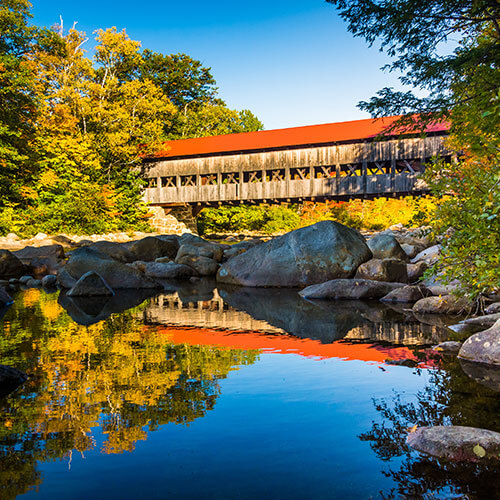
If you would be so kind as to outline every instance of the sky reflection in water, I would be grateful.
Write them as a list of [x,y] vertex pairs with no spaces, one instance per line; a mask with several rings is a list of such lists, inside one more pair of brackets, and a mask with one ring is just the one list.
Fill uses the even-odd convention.
[[[500,431],[498,393],[468,377],[457,362],[448,360],[431,370],[422,367],[436,364],[423,348],[449,336],[447,328],[415,321],[406,311],[370,302],[314,303],[303,300],[293,291],[233,289],[214,290],[211,282],[184,285],[154,298],[123,293],[111,300],[75,300],[60,294],[47,295],[34,289],[18,293],[15,305],[4,315],[0,363],[18,367],[31,375],[28,383],[0,402],[0,498],[13,498],[23,493],[40,498],[234,498],[412,498],[494,497],[499,494],[500,475],[495,467],[448,464],[410,452],[405,445],[406,426],[446,423],[473,425]],[[382,364],[385,358],[414,358],[421,362],[417,369]]]

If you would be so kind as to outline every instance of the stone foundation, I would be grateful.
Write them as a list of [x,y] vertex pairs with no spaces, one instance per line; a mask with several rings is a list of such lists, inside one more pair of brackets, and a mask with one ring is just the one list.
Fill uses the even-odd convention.
[[156,232],[164,234],[172,234],[193,233],[197,234],[197,230],[196,219],[193,215],[192,210],[190,206],[172,207],[166,207],[152,206],[148,208],[152,216],[149,223]]

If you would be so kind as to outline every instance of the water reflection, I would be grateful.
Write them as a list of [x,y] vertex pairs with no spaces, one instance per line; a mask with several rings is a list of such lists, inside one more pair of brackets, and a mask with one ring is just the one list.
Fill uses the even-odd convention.
[[[137,318],[139,310],[134,309],[89,326],[80,326],[70,319],[75,313],[75,304],[62,297],[59,303],[54,297],[33,289],[24,293],[4,318],[3,333],[0,339],[0,350],[3,362],[24,370],[31,376],[20,390],[0,402],[0,498],[13,498],[41,482],[36,466],[37,462],[69,457],[72,451],[84,452],[96,447],[93,431],[98,425],[106,436],[101,453],[119,453],[133,450],[137,441],[146,439],[147,433],[166,423],[189,423],[213,408],[220,392],[218,381],[239,365],[254,363],[258,352],[171,343],[166,336],[145,327]],[[105,314],[101,311],[94,316],[95,309],[87,308],[85,314],[93,317]],[[69,305],[70,317],[60,305]],[[111,310],[108,302],[104,307]]]

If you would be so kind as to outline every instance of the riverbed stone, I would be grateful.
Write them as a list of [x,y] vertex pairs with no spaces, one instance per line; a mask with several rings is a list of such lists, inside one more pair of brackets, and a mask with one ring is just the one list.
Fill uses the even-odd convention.
[[172,262],[163,263],[157,262],[145,262],[144,265],[144,273],[149,277],[159,279],[188,279],[197,273],[191,267],[183,264]]
[[55,275],[47,275],[42,278],[41,283],[44,288],[48,288],[55,287],[57,284],[57,276]]
[[372,259],[360,265],[357,270],[355,278],[360,279],[365,279],[378,281],[391,282],[406,283],[408,279],[406,263],[400,260],[389,258],[385,259]]
[[436,263],[439,259],[441,250],[441,245],[434,245],[419,253],[413,258],[409,261],[414,264],[422,261],[427,263],[429,267]]
[[17,250],[13,252],[23,263],[27,264],[34,259],[39,258],[48,258],[63,259],[65,258],[65,254],[63,246],[59,244],[54,244],[37,247],[29,246],[24,247],[23,249]]
[[185,256],[193,256],[206,257],[221,263],[225,249],[221,244],[209,242],[197,236],[189,234],[190,235],[183,235],[180,240],[180,246],[176,257],[176,261]]
[[111,296],[115,293],[113,290],[99,274],[93,271],[90,271],[80,277],[76,283],[67,293],[68,296],[74,297]]
[[64,288],[71,288],[80,277],[90,271],[94,271],[100,275],[112,289],[131,288],[161,288],[160,284],[129,265],[123,263],[112,259],[108,256],[88,247],[82,247],[72,252],[68,261],[58,274],[58,282]]
[[453,355],[459,354],[458,353],[462,345],[462,343],[457,341],[445,341],[433,347],[433,350],[441,353]]
[[263,242],[260,240],[247,240],[239,243],[234,244],[228,249],[224,250],[223,257],[222,261],[224,262],[232,258],[245,252],[249,249]]
[[313,225],[293,231],[251,248],[223,264],[217,275],[217,280],[224,283],[256,287],[299,287],[322,282],[337,278],[347,278],[352,276],[360,265],[370,259],[372,255],[362,235],[357,231],[334,221],[323,221]]
[[485,312],[487,314],[491,314],[500,313],[500,302],[495,302],[486,307]]
[[367,240],[367,244],[371,251],[374,259],[397,259],[403,261],[408,261],[409,257],[408,256],[397,240],[394,235],[385,233],[379,233]]
[[163,257],[167,257],[174,259],[179,248],[179,244],[177,238],[172,238],[168,239],[151,236],[124,244],[125,248],[134,256],[131,260],[153,261],[158,258]]
[[408,282],[413,283],[417,282],[424,274],[429,267],[427,263],[423,261],[412,264],[411,263],[407,264],[407,268]]
[[136,258],[134,254],[129,250],[123,244],[114,242],[101,240],[89,245],[89,247],[98,251],[102,253],[115,260],[125,263],[133,262]]
[[459,358],[469,361],[495,365],[500,365],[500,319],[488,329],[473,335],[465,341],[459,353]]
[[432,296],[420,299],[413,305],[413,311],[418,314],[467,314],[471,309],[471,304],[464,298],[451,295],[445,295],[443,296]]
[[0,277],[5,279],[12,278],[17,278],[23,275],[26,271],[26,267],[21,260],[8,250],[0,250]]
[[176,263],[185,265],[190,267],[195,270],[198,275],[203,276],[215,276],[218,270],[219,266],[217,262],[209,257],[189,255],[185,255],[179,258],[176,258]]
[[33,279],[34,279],[34,277],[30,275],[24,275],[19,278],[19,283],[24,285],[29,281]]
[[303,297],[309,299],[328,299],[332,300],[351,299],[379,299],[394,290],[405,286],[405,283],[399,283],[385,282],[362,279],[336,279],[319,284],[309,286],[298,293]]
[[418,301],[422,298],[427,297],[431,295],[429,290],[425,286],[421,285],[409,285],[393,290],[379,300],[386,302],[393,302],[410,303]]
[[500,433],[485,429],[461,426],[433,426],[431,427],[421,427],[408,435],[407,442],[410,446],[418,451],[440,458],[456,461],[467,461],[476,462],[486,459],[500,460]]
[[492,326],[496,321],[500,319],[500,312],[497,313],[489,314],[488,315],[478,316],[470,318],[463,320],[463,323],[472,325],[476,325],[481,326],[486,328]]

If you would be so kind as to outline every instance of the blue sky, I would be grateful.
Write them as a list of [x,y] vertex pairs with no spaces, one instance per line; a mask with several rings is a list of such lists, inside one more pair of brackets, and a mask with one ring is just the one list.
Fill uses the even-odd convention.
[[[95,29],[115,26],[119,29],[125,28],[132,39],[141,40],[143,47],[164,53],[184,52],[211,67],[222,97],[232,109],[251,109],[263,122],[267,129],[367,118],[367,114],[358,110],[355,104],[370,97],[383,86],[398,86],[397,76],[385,73],[379,69],[389,60],[375,48],[369,48],[363,39],[353,38],[333,7],[322,0],[254,0],[250,2],[188,0],[175,2],[168,0],[117,1],[91,0],[80,2],[57,0],[33,0],[34,24],[49,26],[57,22],[61,14],[67,28],[77,21],[77,27],[90,35]],[[88,48],[93,48],[90,40]]]

